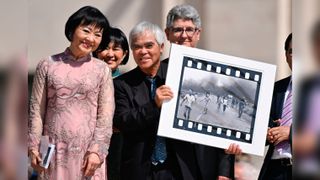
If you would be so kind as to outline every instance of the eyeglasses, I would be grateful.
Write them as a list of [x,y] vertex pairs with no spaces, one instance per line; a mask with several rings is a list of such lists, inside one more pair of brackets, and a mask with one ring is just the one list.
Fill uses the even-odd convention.
[[175,36],[181,36],[185,31],[187,35],[189,37],[193,37],[195,33],[195,32],[199,30],[198,28],[188,27],[182,28],[184,27],[174,27],[170,29],[173,31],[173,32]]

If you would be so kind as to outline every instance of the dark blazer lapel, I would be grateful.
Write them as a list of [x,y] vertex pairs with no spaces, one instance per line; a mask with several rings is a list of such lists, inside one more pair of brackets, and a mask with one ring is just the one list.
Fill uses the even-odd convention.
[[[133,94],[135,103],[140,106],[150,102],[150,87],[148,87],[149,83],[147,82],[146,81],[146,77],[144,73],[137,67],[136,71],[137,77],[133,77],[131,78],[136,78],[135,81],[137,81],[137,85],[133,87]],[[157,80],[157,87],[158,87],[164,84],[167,71],[167,62],[165,61],[166,62],[161,62],[160,67],[158,71],[156,76]]]
[[276,106],[275,111],[276,111],[275,115],[276,115],[273,120],[281,119],[282,113],[282,106],[284,102],[285,95],[285,91],[283,92],[277,92],[276,97]]
[[142,84],[137,85],[139,86],[133,87],[133,96],[134,96],[133,98],[135,103],[139,106],[141,106],[149,102],[150,102],[150,97],[149,93],[150,95],[149,89],[146,84],[147,83],[140,83]]
[[130,84],[132,88],[132,92],[133,98],[134,103],[138,106],[145,104],[150,101],[150,95],[149,88],[146,83],[146,77],[139,67],[138,67],[133,71],[135,71],[130,78]]
[[275,88],[275,95],[276,101],[275,106],[275,115],[274,120],[279,119],[281,118],[282,114],[283,106],[285,99],[285,94],[287,90],[288,86],[290,82],[291,76],[290,76],[279,82],[279,83]]

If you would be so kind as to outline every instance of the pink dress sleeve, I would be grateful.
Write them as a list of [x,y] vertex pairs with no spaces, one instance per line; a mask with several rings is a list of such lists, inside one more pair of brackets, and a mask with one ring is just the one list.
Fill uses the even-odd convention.
[[46,93],[47,89],[46,82],[48,66],[48,62],[45,60],[41,60],[43,61],[40,61],[36,69],[35,75],[33,83],[31,99],[30,100],[30,106],[28,130],[28,146],[29,150],[37,150],[38,152],[40,141],[40,140],[43,130],[43,124],[45,116],[46,108]]
[[100,158],[101,162],[103,162],[106,157],[108,153],[108,149],[110,144],[110,140],[112,135],[112,124],[114,111],[115,107],[114,96],[114,90],[112,78],[111,74],[111,70],[107,67],[106,67],[104,72],[105,72],[102,80],[101,85],[99,90],[98,101],[97,120],[96,125],[94,132],[93,138],[89,146],[88,151],[91,152],[98,154]]

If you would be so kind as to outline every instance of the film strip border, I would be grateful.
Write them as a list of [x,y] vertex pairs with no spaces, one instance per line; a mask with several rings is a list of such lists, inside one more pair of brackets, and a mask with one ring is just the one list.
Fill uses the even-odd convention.
[[[262,74],[263,73],[247,69],[232,66],[219,63],[211,62],[185,56],[184,55],[183,62],[182,75],[184,72],[184,68],[187,67],[224,75],[243,79],[253,81],[257,83],[256,95],[255,100],[255,107],[256,107],[258,100]],[[211,125],[204,124],[197,122],[181,119],[177,118],[177,109],[176,114],[174,122],[174,128],[182,129],[209,135],[221,137],[249,143],[252,143],[252,139],[253,129],[255,122],[255,117],[256,116],[252,117],[250,132],[244,132]],[[179,90],[181,86],[183,76],[181,76]]]
[[248,133],[240,131],[230,129],[201,123],[177,118],[174,122],[174,128],[186,130],[203,134],[220,137],[234,140],[248,143],[252,143],[252,133]]
[[210,72],[212,72],[229,76],[231,76],[248,80],[254,81],[258,83],[259,85],[261,82],[261,77],[262,73],[260,72],[255,71],[237,67],[227,65],[218,63],[210,62],[185,56],[184,55],[183,66],[193,68]]

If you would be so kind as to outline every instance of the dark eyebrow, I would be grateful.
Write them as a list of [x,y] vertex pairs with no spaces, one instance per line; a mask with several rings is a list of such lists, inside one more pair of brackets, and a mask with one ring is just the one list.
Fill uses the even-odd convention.
[[83,28],[87,28],[92,31],[92,28],[88,25],[83,27]]
[[153,41],[149,41],[149,42],[144,43],[144,45],[151,45],[155,44]]
[[119,44],[114,43],[113,46],[115,48],[121,48],[123,47]]
[[[84,25],[83,28],[87,28],[91,31],[93,31],[93,29],[91,25],[90,24],[88,25]],[[99,33],[103,32],[103,28],[95,26],[95,27],[99,29],[98,31]],[[96,32],[97,31],[93,32],[96,33]]]
[[131,45],[134,47],[141,47],[141,45],[134,43]]

